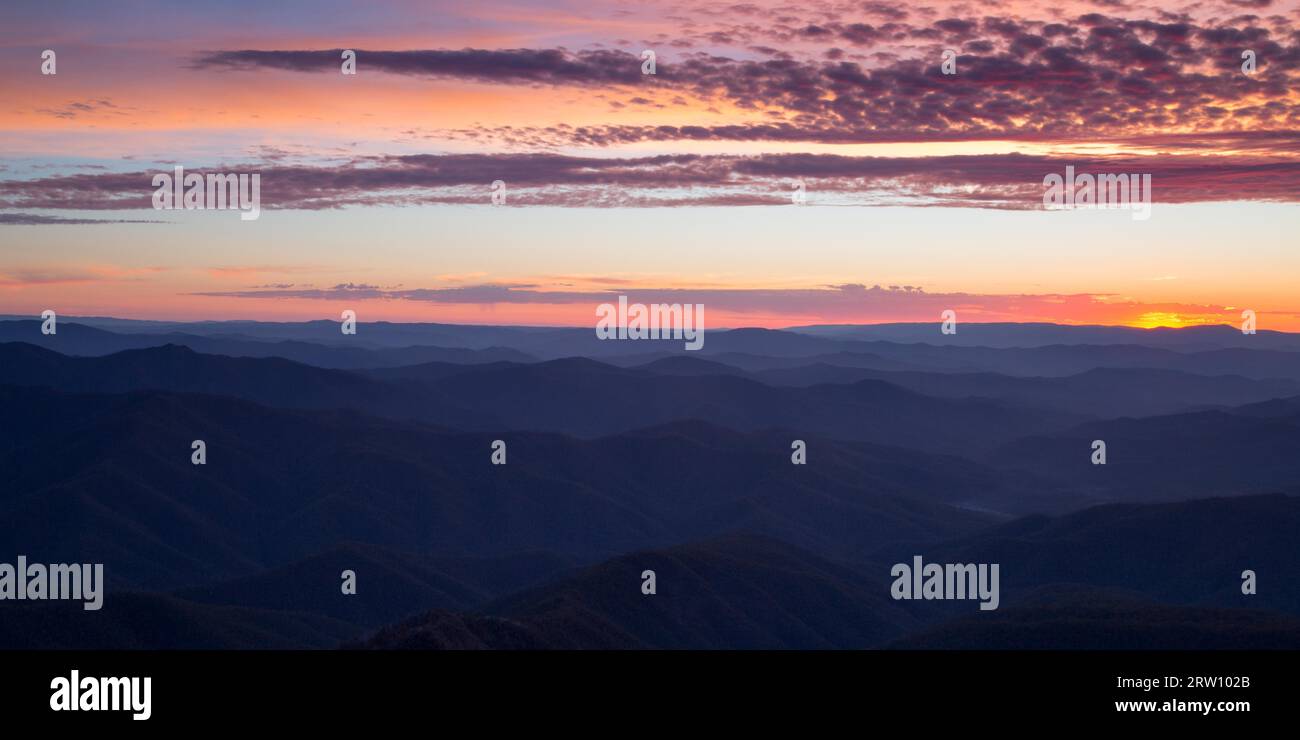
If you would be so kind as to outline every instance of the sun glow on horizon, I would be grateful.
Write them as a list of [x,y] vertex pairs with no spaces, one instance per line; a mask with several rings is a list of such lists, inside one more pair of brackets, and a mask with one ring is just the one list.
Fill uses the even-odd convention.
[[1192,326],[1210,325],[1223,323],[1223,316],[1190,316],[1183,314],[1157,311],[1144,313],[1132,320],[1123,324],[1130,327],[1147,329],[1162,328],[1184,328]]

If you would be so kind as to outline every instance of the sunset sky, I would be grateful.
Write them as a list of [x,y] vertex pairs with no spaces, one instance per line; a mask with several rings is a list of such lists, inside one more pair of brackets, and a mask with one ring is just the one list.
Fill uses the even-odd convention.
[[[44,2],[5,2],[0,18],[0,312],[175,319],[335,319],[347,308],[366,320],[592,325],[596,304],[618,299],[704,303],[709,327],[931,321],[950,308],[964,321],[1046,321],[1144,326],[1239,323],[1243,308],[1257,311],[1260,329],[1300,330],[1300,3],[1271,0],[884,2],[337,2]],[[177,165],[193,172],[260,173],[263,213],[251,222],[230,211],[154,210],[152,177]],[[1125,210],[1045,211],[1042,178],[1069,165],[1081,172],[1151,174],[1152,216],[1143,222]],[[342,49],[356,50],[357,75],[340,73]],[[956,51],[956,75],[940,72],[944,49]],[[40,73],[45,49],[57,53],[57,74]],[[506,183],[506,204],[490,202],[494,180]],[[656,74],[642,74],[642,51],[655,52]],[[1258,64],[1252,75],[1241,70],[1248,49]],[[790,202],[802,181],[807,203]]]

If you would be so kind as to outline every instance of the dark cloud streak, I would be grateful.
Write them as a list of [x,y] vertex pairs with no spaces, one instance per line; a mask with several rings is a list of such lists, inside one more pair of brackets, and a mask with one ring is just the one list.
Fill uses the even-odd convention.
[[[391,156],[359,158],[338,166],[240,164],[237,171],[261,173],[263,208],[317,210],[362,206],[490,203],[490,183],[499,179],[507,182],[508,204],[580,207],[786,204],[794,180],[806,182],[810,203],[895,204],[1013,208],[1040,208],[1044,177],[1073,164],[1080,173],[1151,174],[1157,203],[1253,200],[1287,202],[1300,200],[1300,160],[1250,154],[1206,156],[1197,154],[1111,157],[1051,157],[1012,153],[923,157],[868,157],[827,154],[769,154],[746,156],[684,154],[628,158],[582,157],[553,154],[476,154]],[[110,209],[152,209],[151,172],[87,174],[0,182],[0,207],[18,209],[105,210]]]
[[[687,49],[674,59],[660,57],[655,77],[642,76],[639,53],[608,49],[573,51],[562,49],[358,50],[358,64],[382,73],[504,84],[550,85],[629,92],[629,99],[689,95],[702,100],[723,100],[756,114],[775,113],[781,119],[769,125],[741,124],[731,135],[796,141],[802,131],[811,140],[894,140],[901,136],[957,135],[1002,138],[1132,135],[1165,131],[1220,131],[1268,128],[1294,130],[1300,119],[1300,103],[1292,92],[1300,81],[1300,36],[1284,27],[1272,29],[1241,18],[1215,25],[1123,19],[1092,12],[1072,20],[1049,23],[1004,17],[939,19],[926,26],[836,22],[802,25],[792,34],[801,38],[870,46],[900,39],[920,40],[932,51],[875,64],[813,54],[805,58],[771,47],[761,58],[737,58]],[[193,61],[199,69],[338,71],[341,49],[325,51],[236,50],[206,53]],[[956,75],[941,74],[939,50],[950,46],[961,50]],[[1260,66],[1253,76],[1239,71],[1243,49],[1255,51]],[[690,126],[657,128],[658,137],[699,138]],[[574,133],[574,143],[594,144],[579,131]]]

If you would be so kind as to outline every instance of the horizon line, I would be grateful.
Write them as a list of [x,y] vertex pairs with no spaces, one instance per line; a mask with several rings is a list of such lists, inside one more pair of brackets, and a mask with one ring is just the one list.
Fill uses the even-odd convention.
[[[1181,331],[1210,328],[1226,328],[1239,331],[1240,327],[1230,323],[1175,326],[1162,325],[1146,327],[1123,324],[1080,324],[1037,321],[1016,322],[1008,321],[994,322],[964,321],[959,326],[1050,327],[1069,329],[1120,329],[1134,332]],[[340,319],[326,318],[294,320],[229,319],[188,319],[136,318],[106,315],[70,315],[58,315],[61,320],[74,322],[78,320],[105,321],[145,324],[307,324],[321,322],[341,324]],[[777,331],[793,331],[812,329],[886,327],[920,327],[943,324],[942,320],[933,321],[796,324],[781,327],[739,326],[702,327],[701,331],[710,332],[748,330]],[[560,329],[589,330],[592,326],[561,324],[500,324],[427,321],[395,321],[383,319],[358,322],[369,325],[424,326],[448,326],[482,328]],[[0,314],[0,321],[42,321],[41,315]],[[1260,328],[1255,332],[1300,336],[1300,332]]]

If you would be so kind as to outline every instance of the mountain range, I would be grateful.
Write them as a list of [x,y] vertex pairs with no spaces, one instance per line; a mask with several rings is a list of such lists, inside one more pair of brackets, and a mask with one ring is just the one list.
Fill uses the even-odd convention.
[[[30,320],[0,321],[0,502],[6,508],[0,550],[42,562],[104,562],[108,592],[103,612],[83,612],[77,603],[7,602],[0,637],[3,647],[212,648],[891,648],[1300,647],[1300,592],[1289,583],[1300,561],[1293,535],[1300,518],[1300,364],[1290,335],[1154,332],[1047,326],[962,326],[963,342],[911,342],[925,326],[712,331],[701,353],[645,342],[600,343],[576,329],[365,324],[350,338],[334,322],[185,324],[62,319],[54,336]],[[894,601],[889,567],[919,555],[932,562],[1001,564],[1001,607],[982,613],[971,601]],[[357,595],[340,592],[343,572],[356,574]],[[656,572],[657,593],[640,591],[645,570]],[[1258,575],[1257,593],[1242,593],[1244,571]],[[192,464],[194,441],[204,441],[207,464]],[[1106,464],[1092,464],[1097,440],[1106,443]],[[497,442],[505,443],[506,464],[492,463]]]

